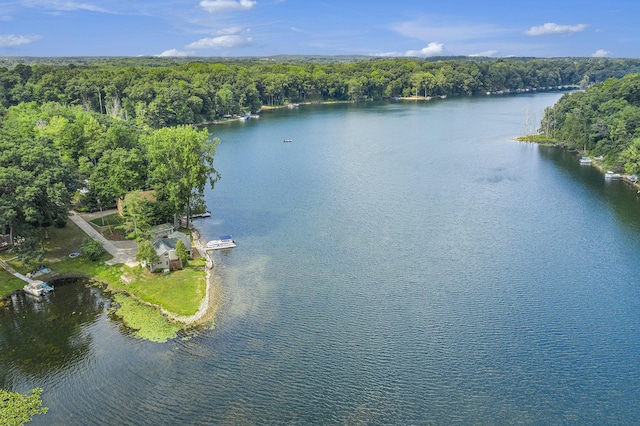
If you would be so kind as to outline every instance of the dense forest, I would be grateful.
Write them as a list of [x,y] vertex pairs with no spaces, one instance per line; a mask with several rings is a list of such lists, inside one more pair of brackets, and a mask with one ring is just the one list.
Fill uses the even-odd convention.
[[577,58],[541,59],[527,58],[492,59],[482,58],[450,59],[419,59],[403,58],[385,59],[364,57],[286,57],[282,58],[241,58],[221,60],[184,58],[2,58],[0,70],[0,110],[26,102],[56,102],[68,106],[79,105],[86,111],[134,121],[141,126],[151,128],[209,122],[228,115],[256,112],[263,106],[281,105],[288,102],[353,101],[380,100],[403,96],[471,95],[575,85],[585,86],[612,77],[621,77],[632,72],[640,72],[640,60],[629,59]]
[[558,142],[568,147],[583,151],[592,156],[603,156],[606,164],[612,169],[621,170],[629,174],[640,174],[640,74],[628,74],[621,78],[610,78],[603,82],[590,86],[587,90],[564,95],[554,106],[546,109],[541,125],[541,130],[545,137]]
[[640,120],[640,74],[626,75],[640,70],[640,60],[580,58],[546,59],[519,58],[490,60],[486,58],[388,59],[349,57],[299,57],[291,58],[238,58],[226,60],[143,58],[0,58],[0,117],[0,231],[21,244],[13,246],[24,261],[37,261],[43,257],[42,242],[48,226],[65,226],[72,199],[89,209],[110,206],[128,193],[155,188],[157,200],[152,207],[134,196],[125,207],[126,222],[134,226],[127,231],[140,238],[139,225],[170,219],[203,208],[203,191],[207,182],[212,186],[219,177],[213,165],[217,140],[211,140],[206,129],[198,130],[192,125],[210,122],[225,116],[259,111],[262,107],[302,102],[382,100],[410,96],[464,96],[539,90],[556,90],[560,87],[592,86],[586,91],[566,96],[553,108],[548,110],[542,124],[548,137],[565,140],[606,156],[613,162],[623,162],[629,170],[637,171],[640,163],[640,139],[635,139]]
[[[77,208],[95,209],[114,206],[117,198],[125,198],[124,207],[125,215],[124,232],[131,238],[145,237],[143,229],[159,222],[176,221],[177,217],[199,208],[204,209],[203,192],[207,183],[213,186],[219,175],[212,165],[218,139],[210,139],[208,131],[185,125],[155,129],[141,129],[136,123],[108,115],[85,111],[81,106],[66,106],[56,102],[29,102],[10,107],[5,113],[0,124],[0,234],[23,262],[39,262],[44,255],[42,242],[47,236],[47,226],[65,227],[72,200]],[[157,202],[152,203],[136,194],[145,189],[154,189]]]

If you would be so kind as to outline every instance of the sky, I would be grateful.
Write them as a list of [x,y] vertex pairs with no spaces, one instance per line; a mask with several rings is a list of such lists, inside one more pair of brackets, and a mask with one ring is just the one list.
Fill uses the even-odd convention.
[[476,56],[499,57],[589,57],[640,58],[640,2],[636,0],[614,0],[593,2],[581,0],[538,0],[534,2],[479,0],[395,0],[101,0],[0,0],[0,56],[177,56],[224,57],[290,55],[366,55],[386,57]]

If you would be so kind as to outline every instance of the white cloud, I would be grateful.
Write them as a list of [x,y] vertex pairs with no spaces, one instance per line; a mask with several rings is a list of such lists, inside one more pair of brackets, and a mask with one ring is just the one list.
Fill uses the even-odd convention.
[[155,56],[160,57],[181,57],[192,56],[195,54],[192,52],[184,51],[180,51],[176,49],[169,49]]
[[410,50],[405,53],[405,56],[434,56],[439,54],[443,51],[444,47],[443,43],[434,42],[430,42],[427,46],[420,50]]
[[601,58],[608,57],[612,54],[610,53],[612,52],[601,49],[599,49],[590,56],[592,57]]
[[555,34],[568,34],[580,32],[584,31],[588,26],[587,24],[569,25],[564,25],[553,23],[546,23],[541,26],[533,26],[524,33],[531,36],[537,36]]
[[232,48],[245,46],[251,43],[252,38],[239,35],[223,35],[218,37],[208,38],[204,38],[184,46],[189,49],[213,49]]
[[409,57],[422,56],[433,56],[437,55],[442,52],[444,48],[444,44],[436,42],[432,42],[427,46],[420,50],[409,50],[403,53],[401,52],[387,52],[373,53],[369,54],[370,56],[385,57],[398,57],[405,56]]
[[470,57],[490,57],[494,56],[499,52],[496,50],[488,50],[483,52],[467,55]]
[[35,7],[60,11],[65,11],[84,10],[105,13],[110,13],[107,9],[87,3],[81,3],[73,1],[59,0],[21,0],[22,5],[29,7]]
[[27,36],[20,35],[18,36],[11,34],[5,35],[0,35],[0,47],[7,47],[23,45],[29,44],[41,39],[42,37],[37,35]]
[[219,12],[224,12],[244,10],[248,10],[254,7],[257,3],[256,1],[248,0],[202,0],[199,5],[208,12],[214,13]]
[[378,53],[370,53],[369,56],[386,57],[396,57],[401,56],[403,55],[399,52],[382,52]]

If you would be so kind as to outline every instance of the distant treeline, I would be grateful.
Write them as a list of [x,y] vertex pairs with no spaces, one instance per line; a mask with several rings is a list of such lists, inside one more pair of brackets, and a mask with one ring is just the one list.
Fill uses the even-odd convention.
[[302,102],[383,100],[403,96],[461,96],[573,85],[587,86],[595,82],[640,71],[640,59],[576,58],[535,59],[529,58],[490,59],[486,58],[397,58],[391,59],[353,56],[329,57],[284,56],[272,58],[27,58],[7,57],[0,59],[0,111],[25,102],[45,103],[54,102],[70,106],[79,105],[85,110],[128,120],[135,120],[138,125],[151,128],[208,122],[230,115],[257,111],[262,107]]
[[591,86],[585,91],[566,94],[552,107],[547,108],[541,124],[541,130],[546,138],[581,151],[585,150],[590,156],[603,156],[607,165],[619,171],[623,170],[629,174],[640,174],[640,74],[636,73],[619,78],[613,78]]

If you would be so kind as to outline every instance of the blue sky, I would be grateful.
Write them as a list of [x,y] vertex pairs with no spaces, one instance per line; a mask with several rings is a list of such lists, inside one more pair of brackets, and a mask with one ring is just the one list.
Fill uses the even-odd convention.
[[0,0],[0,56],[268,56],[282,54],[408,56],[448,56],[453,55],[503,57],[515,56],[556,57],[565,56],[640,57],[640,6],[638,0],[596,2],[569,0],[524,2],[520,1],[459,1],[265,0]]

